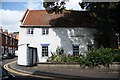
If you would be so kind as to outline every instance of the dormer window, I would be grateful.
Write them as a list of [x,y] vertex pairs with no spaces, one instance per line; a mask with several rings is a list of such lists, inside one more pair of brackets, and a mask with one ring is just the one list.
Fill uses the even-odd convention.
[[27,28],[27,34],[33,34],[34,33],[34,29],[32,28]]
[[49,33],[49,29],[47,28],[42,28],[42,35],[48,35]]

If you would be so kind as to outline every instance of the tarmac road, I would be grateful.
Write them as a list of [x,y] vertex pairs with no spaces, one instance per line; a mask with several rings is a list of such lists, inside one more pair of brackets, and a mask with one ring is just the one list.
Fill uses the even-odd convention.
[[[11,63],[17,60],[17,58],[13,58],[13,59],[4,59],[4,60],[2,60],[2,62],[0,62],[0,63],[2,63],[3,68],[5,66],[5,69],[7,69],[7,71],[14,75],[16,77],[17,80],[68,80],[68,79],[62,79],[62,78],[47,77],[47,76],[36,76],[36,75],[34,75],[34,74],[36,74],[35,72],[33,75],[30,75],[25,73],[18,72],[11,69],[10,66],[5,66],[5,64],[8,64]],[[70,79],[69,80],[70,80]],[[73,80],[73,79],[72,80]]]
[[[5,63],[5,68],[9,71],[13,73],[11,74],[14,74],[16,76],[17,80],[120,80],[118,79],[117,79],[113,78],[115,79],[109,78],[95,78],[87,77],[87,74],[89,75],[91,73],[87,73],[85,76],[81,76],[77,77],[77,76],[64,75],[60,74],[56,74],[52,72],[53,70],[50,72],[52,73],[48,72],[43,72],[38,70],[38,69],[31,74],[23,73],[20,72],[10,68],[12,67],[8,64],[14,63],[17,59],[18,58],[13,58],[15,59],[9,59],[3,60],[3,64],[2,62],[3,66]],[[20,68],[18,65],[18,70]],[[41,70],[42,70],[42,68],[38,68]],[[25,71],[27,67],[28,68],[27,66],[25,69]],[[79,73],[82,74],[84,73]],[[24,70],[23,68],[22,70]],[[58,70],[57,68],[56,70]]]
[[[18,80],[46,80],[42,78],[40,78],[33,77],[20,75],[18,74],[12,73],[16,78]],[[2,65],[3,66],[8,63],[14,61],[18,60],[17,59],[17,56],[16,58],[10,59],[2,59],[4,60],[0,61],[0,65],[1,63]],[[11,72],[10,71],[10,73],[11,73]]]

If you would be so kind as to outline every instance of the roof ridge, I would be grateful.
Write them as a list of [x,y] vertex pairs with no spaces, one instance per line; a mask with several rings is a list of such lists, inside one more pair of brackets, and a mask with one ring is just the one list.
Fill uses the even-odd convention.
[[[80,12],[87,12],[89,11],[85,11],[73,10],[66,10],[64,11],[69,11]],[[46,10],[28,10],[31,11],[45,11],[48,12]]]
[[45,10],[28,10],[31,11],[47,11]]

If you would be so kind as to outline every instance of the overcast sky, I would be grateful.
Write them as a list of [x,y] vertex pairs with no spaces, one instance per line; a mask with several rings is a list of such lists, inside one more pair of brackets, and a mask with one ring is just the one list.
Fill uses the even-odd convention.
[[[1,6],[0,7],[0,26],[4,27],[2,28],[4,29],[8,29],[9,32],[17,32],[19,31],[20,21],[22,17],[25,12],[26,9],[39,10],[44,10],[42,2],[42,0],[39,0],[39,2],[35,1],[37,2],[33,2],[30,0],[31,1],[26,0],[28,1],[21,1],[17,0],[16,2],[11,2],[13,1],[10,2],[6,1],[5,3],[5,1],[0,3],[0,5],[3,5]],[[81,9],[79,5],[78,2],[82,1],[80,0],[68,0],[70,1],[66,3],[66,9],[78,10],[82,10]]]

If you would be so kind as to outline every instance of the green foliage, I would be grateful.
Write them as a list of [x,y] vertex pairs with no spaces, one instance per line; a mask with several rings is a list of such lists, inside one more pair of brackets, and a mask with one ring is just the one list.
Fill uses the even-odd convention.
[[60,55],[64,53],[64,51],[63,47],[57,47],[56,52],[56,53]]
[[52,1],[44,0],[43,2],[43,6],[46,10],[48,13],[53,13],[54,11],[57,15],[57,13],[62,13],[62,12],[65,8],[64,4],[65,5],[66,4],[65,1],[62,1],[58,0]]
[[115,49],[113,50],[112,51],[112,56],[114,60],[112,61],[115,62],[120,62],[120,50],[116,49]]
[[72,62],[76,63],[80,63],[81,64],[83,60],[82,61],[83,57],[84,56],[75,56],[62,54],[61,55],[57,54],[53,54],[49,59],[48,61],[55,62],[70,62],[74,63]]
[[64,54],[64,50],[63,47],[59,47],[55,50],[57,51],[53,53],[51,53],[52,55],[48,60],[48,61],[57,62],[61,62],[63,57],[61,56]]
[[62,54],[56,53],[60,51],[61,53],[61,50],[64,50],[59,48],[55,51],[57,52],[53,54],[52,55],[49,59],[49,61],[56,62],[68,62],[72,63],[70,62],[74,63],[78,63],[83,66],[94,67],[102,65],[108,67],[109,67],[110,64],[112,64],[112,62],[120,62],[120,50],[108,48],[104,48],[102,47],[98,49],[94,49],[87,52],[86,55],[77,56],[69,55],[63,54],[65,53]]
[[102,46],[106,47],[110,47],[109,43],[110,37],[108,36],[115,35],[112,33],[119,33],[120,35],[120,27],[119,29],[120,23],[119,25],[120,20],[119,16],[120,12],[120,2],[81,2],[83,3],[79,3],[82,9],[86,9],[95,20],[96,20],[96,24],[98,31],[100,31],[101,34],[99,34],[98,41],[99,45]]
[[120,51],[116,49],[106,48],[100,47],[102,48],[92,50],[87,52],[85,57],[84,57],[82,65],[90,67],[94,67],[102,65],[108,67],[109,67],[110,64],[112,64],[112,62],[120,62]]
[[110,67],[109,66],[109,64],[111,64],[113,60],[112,54],[111,51],[113,49],[107,48],[101,48],[103,47],[99,48],[98,50],[92,50],[88,52],[87,52],[86,56],[85,63],[86,66],[95,67],[101,65]]

